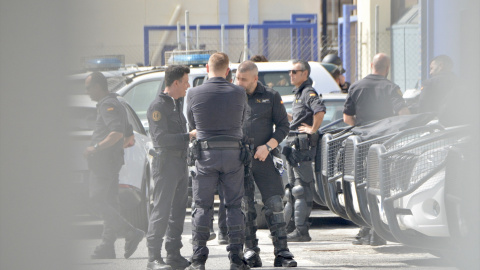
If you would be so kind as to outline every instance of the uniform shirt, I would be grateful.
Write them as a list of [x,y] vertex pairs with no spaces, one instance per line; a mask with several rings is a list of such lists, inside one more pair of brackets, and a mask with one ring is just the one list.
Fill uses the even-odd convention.
[[187,100],[187,115],[190,129],[197,129],[197,139],[202,140],[206,140],[214,136],[225,135],[237,138],[242,140],[243,135],[242,128],[247,105],[246,102],[247,99],[245,89],[228,82],[223,77],[214,77],[209,79],[201,85],[193,88],[188,91]]
[[165,93],[160,93],[150,105],[147,111],[147,117],[149,125],[149,131],[151,135],[154,147],[159,147],[165,149],[186,151],[187,147],[188,147],[189,137],[186,126],[187,123],[182,111],[179,100],[175,100]]
[[[126,110],[117,98],[117,94],[111,93],[105,97],[98,102],[96,106],[97,108],[97,116],[93,133],[91,141],[91,146],[102,141],[112,132],[118,132],[128,136],[132,134],[132,128],[127,119]],[[112,148],[119,148],[123,149],[123,140],[119,140]]]
[[399,86],[391,82],[381,75],[370,74],[363,79],[356,82],[351,85],[350,89],[345,102],[343,113],[352,116],[356,116],[355,125],[360,126],[378,120],[397,115],[400,110],[406,106],[400,90]]
[[292,117],[293,119],[290,125],[290,130],[295,130],[304,123],[311,126],[313,125],[313,117],[316,113],[321,112],[326,112],[326,108],[322,100],[312,86],[312,82],[310,78],[299,87],[292,89],[295,95],[295,99],[292,106]]
[[[289,129],[289,124],[287,114],[281,98],[278,92],[261,84],[259,81],[255,90],[252,95],[248,95],[248,103],[247,116],[244,123],[244,131],[248,138],[253,138],[255,147],[265,144],[272,138],[276,139],[279,144],[281,143],[288,133]],[[275,124],[275,131],[272,129]]]

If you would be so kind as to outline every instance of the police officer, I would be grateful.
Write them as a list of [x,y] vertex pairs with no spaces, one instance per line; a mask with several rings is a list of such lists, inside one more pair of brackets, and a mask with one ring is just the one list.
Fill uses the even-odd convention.
[[230,269],[250,269],[243,259],[244,219],[241,209],[241,201],[244,194],[243,181],[245,160],[241,160],[242,153],[241,142],[243,135],[242,128],[246,106],[246,97],[245,90],[226,81],[225,77],[228,73],[229,57],[223,53],[216,53],[211,55],[206,67],[209,79],[203,84],[190,90],[187,100],[187,113],[190,129],[197,129],[198,148],[200,153],[196,163],[197,172],[192,182],[193,197],[195,205],[192,215],[192,240],[193,248],[192,263],[188,269],[205,269],[205,263],[208,257],[209,251],[206,244],[210,234],[210,225],[213,214],[213,207],[214,193],[219,182],[223,192],[227,214],[227,223],[229,242],[226,250],[229,251]]
[[462,117],[459,117],[458,111],[463,106],[458,106],[455,111],[458,113],[453,113],[451,109],[453,104],[458,103],[457,98],[459,95],[455,90],[460,84],[458,77],[452,72],[453,62],[449,56],[445,55],[438,55],[430,62],[430,74],[431,78],[423,82],[419,97],[418,108],[414,108],[419,112],[433,112],[437,114],[441,123],[448,126],[461,124]]
[[123,148],[132,145],[133,131],[131,126],[128,122],[125,109],[114,94],[109,94],[107,80],[101,72],[95,72],[86,77],[85,84],[88,94],[93,101],[97,101],[97,118],[90,146],[85,149],[84,155],[87,159],[90,172],[90,198],[94,208],[100,212],[104,220],[104,228],[101,245],[97,246],[92,256],[93,259],[112,259],[116,257],[114,246],[118,233],[125,233],[125,250],[124,257],[129,258],[135,251],[139,243],[144,238],[144,233],[127,222],[118,212],[119,208],[118,194],[119,172],[124,163],[124,152]]
[[246,216],[245,247],[244,257],[251,267],[262,267],[262,262],[259,255],[260,250],[256,236],[257,227],[255,222],[256,216],[255,201],[254,197],[255,189],[254,180],[261,192],[265,215],[272,237],[275,258],[274,267],[295,267],[297,264],[287,246],[285,223],[283,211],[283,186],[282,179],[273,162],[272,151],[278,151],[276,148],[288,134],[289,126],[287,114],[279,93],[272,89],[264,86],[258,79],[258,69],[253,61],[245,61],[239,65],[236,75],[236,84],[245,88],[248,98],[248,106],[247,117],[244,123],[244,134],[253,140],[255,152],[250,175],[245,178],[244,212]]
[[[290,215],[294,215],[295,228],[287,237],[288,242],[303,242],[310,241],[308,220],[310,215],[313,203],[313,192],[311,185],[314,179],[314,175],[312,163],[315,159],[316,153],[316,146],[318,142],[318,130],[323,120],[324,115],[326,111],[323,101],[312,86],[312,82],[309,77],[310,73],[310,67],[307,61],[299,60],[292,61],[292,68],[289,72],[291,84],[295,86],[293,90],[295,97],[292,107],[292,120],[290,124],[290,132],[287,139],[287,147],[283,150],[287,157],[287,164],[289,183],[291,189],[287,189],[286,193],[288,199],[285,209],[285,220],[290,220]],[[288,153],[284,150],[290,150]]]
[[[322,63],[328,63],[333,64],[337,66],[337,69],[332,72],[332,75],[339,85],[342,93],[348,93],[349,88],[351,84],[346,79],[344,75],[345,71],[343,68],[343,64],[341,58],[339,57],[335,54],[328,54],[322,59]],[[335,74],[336,71],[339,74]]]
[[364,78],[352,84],[344,105],[343,117],[346,124],[360,126],[389,117],[396,115],[410,114],[409,110],[406,106],[400,88],[386,78],[389,72],[390,60],[388,56],[382,53],[375,55],[371,64],[372,73],[368,75]]
[[[409,114],[409,111],[404,101],[399,87],[386,78],[389,72],[390,60],[388,56],[382,53],[375,55],[371,64],[372,73],[368,75],[364,78],[352,84],[344,105],[343,117],[346,124],[360,126],[385,118],[397,115]],[[387,244],[385,240],[381,238],[374,232],[367,227],[362,227],[352,243],[356,245],[369,244],[375,246]]]
[[[154,202],[149,222],[147,237],[147,244],[149,256],[147,270],[162,269],[185,269],[190,263],[180,255],[182,244],[181,239],[186,211],[188,184],[188,171],[186,161],[187,148],[189,140],[195,136],[196,130],[188,132],[186,128],[187,123],[183,113],[180,99],[186,95],[186,90],[190,87],[188,74],[191,72],[187,66],[173,65],[167,68],[165,72],[165,90],[157,96],[148,109],[147,113],[149,128],[156,154],[153,159],[153,176],[155,183],[153,195]],[[162,242],[166,234],[165,248],[167,252],[166,263],[162,260],[161,253]]]

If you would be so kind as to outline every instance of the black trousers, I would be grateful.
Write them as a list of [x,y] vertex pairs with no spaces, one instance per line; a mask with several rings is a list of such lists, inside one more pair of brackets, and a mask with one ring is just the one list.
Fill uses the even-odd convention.
[[147,247],[156,252],[161,250],[164,237],[165,237],[165,249],[169,252],[179,251],[182,247],[181,236],[183,232],[187,203],[188,191],[188,171],[185,157],[170,155],[168,151],[161,151],[153,160],[153,177],[155,182],[154,193],[153,192],[154,204],[150,217],[147,235]]
[[235,253],[241,252],[243,248],[244,230],[244,218],[241,208],[241,202],[244,195],[243,179],[244,175],[244,166],[240,159],[240,150],[214,150],[202,150],[200,159],[196,161],[197,173],[192,182],[193,198],[195,202],[195,208],[192,214],[193,231],[192,232],[193,253],[192,260],[203,260],[207,258],[209,251],[206,243],[210,234],[210,224],[214,212],[213,207],[215,190],[217,189],[217,185],[220,184],[220,188],[223,192],[226,211],[226,221],[230,242],[226,250]]
[[102,237],[103,242],[113,244],[117,238],[117,234],[124,234],[130,230],[134,230],[134,227],[122,217],[119,211],[118,186],[119,182],[119,172],[122,166],[121,158],[112,157],[112,153],[104,151],[106,152],[99,152],[88,158],[88,163],[90,171],[90,180],[89,184],[90,200],[93,211],[98,211],[104,220],[104,227]]

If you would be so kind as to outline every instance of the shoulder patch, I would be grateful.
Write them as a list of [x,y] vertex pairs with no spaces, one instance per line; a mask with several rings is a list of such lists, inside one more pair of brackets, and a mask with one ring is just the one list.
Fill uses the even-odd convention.
[[107,111],[114,111],[114,107],[109,107],[108,109],[107,107]]
[[256,99],[256,103],[270,103],[270,99]]
[[160,120],[162,115],[161,114],[159,111],[154,111],[152,114],[152,118],[154,121],[158,121]]
[[401,90],[399,89],[401,88],[397,88],[397,93],[401,96],[403,96],[403,94]]
[[317,94],[315,93],[311,93],[308,95],[313,96],[317,96]]

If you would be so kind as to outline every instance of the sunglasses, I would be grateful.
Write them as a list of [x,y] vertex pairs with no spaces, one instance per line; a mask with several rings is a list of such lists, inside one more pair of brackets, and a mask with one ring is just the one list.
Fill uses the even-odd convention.
[[296,74],[298,72],[302,72],[306,70],[289,70],[289,73]]

